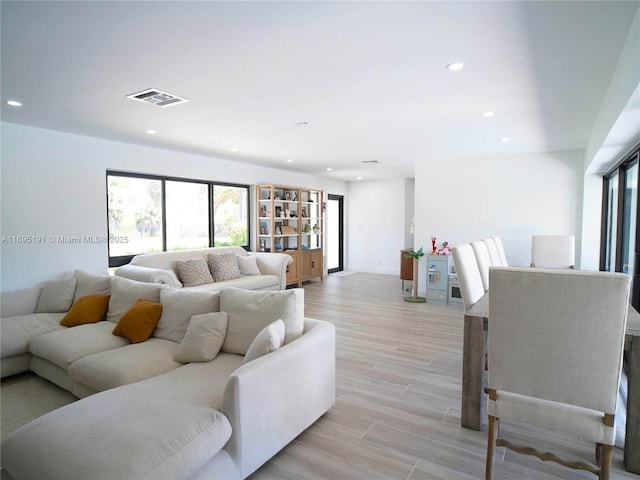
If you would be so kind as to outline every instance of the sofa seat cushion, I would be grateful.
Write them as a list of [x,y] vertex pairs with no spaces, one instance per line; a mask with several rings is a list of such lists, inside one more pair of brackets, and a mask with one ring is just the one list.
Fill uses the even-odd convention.
[[65,313],[36,313],[34,314],[22,315],[0,318],[0,329],[2,333],[0,337],[0,350],[2,358],[6,358],[16,355],[28,353],[30,341],[38,336],[66,328],[60,325],[60,321],[65,315]]
[[60,480],[79,479],[105,480],[110,479],[155,479],[187,478],[203,466],[222,449],[231,436],[231,427],[227,417],[207,404],[195,401],[185,401],[185,396],[167,380],[156,377],[149,380],[98,393],[51,412],[18,429],[3,440],[1,446],[2,466],[12,478]]
[[190,287],[189,290],[218,291],[230,287],[252,290],[256,290],[265,289],[273,287],[279,290],[279,281],[277,276],[273,275],[247,275],[235,279],[201,285],[194,287]]
[[101,321],[94,324],[88,324],[51,332],[33,339],[30,344],[29,349],[33,355],[45,359],[66,371],[72,363],[79,359],[92,354],[124,346],[130,344],[130,340],[111,334],[114,327],[113,322]]
[[189,363],[158,377],[148,380],[169,385],[171,389],[175,390],[174,397],[177,401],[199,404],[205,404],[220,410],[227,379],[242,363],[244,356],[226,353],[219,353],[213,361],[207,362]]
[[96,391],[103,391],[143,380],[169,371],[181,366],[182,364],[173,360],[173,356],[179,345],[175,342],[152,337],[145,342],[134,344],[111,350],[107,350],[84,357],[71,364],[68,370],[69,376],[75,381],[83,384]]

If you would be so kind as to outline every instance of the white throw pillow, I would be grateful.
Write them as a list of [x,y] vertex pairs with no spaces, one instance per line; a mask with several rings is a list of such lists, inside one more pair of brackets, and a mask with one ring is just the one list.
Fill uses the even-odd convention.
[[67,312],[70,308],[73,302],[76,285],[76,278],[45,282],[43,289],[38,300],[35,313],[54,313]]
[[200,315],[196,315],[192,317],[189,323],[184,337],[174,355],[174,360],[181,363],[200,362],[207,362],[213,360],[219,352],[222,346],[226,334],[227,324],[227,314],[224,312],[214,312]]
[[236,259],[239,271],[241,275],[260,275],[262,274],[260,270],[257,265],[257,261],[256,257],[252,256],[248,256],[236,255]]
[[235,253],[226,253],[222,254],[207,254],[207,264],[215,282],[217,282],[235,279],[241,277]]
[[182,341],[184,337],[191,319],[195,315],[197,315],[220,311],[220,299],[219,292],[199,291],[192,291],[182,288],[165,287],[160,293],[160,302],[163,308],[160,320],[156,328],[153,333],[154,337],[170,340],[178,343]]
[[300,288],[278,291],[254,291],[235,288],[225,288],[220,293],[220,310],[228,313],[228,325],[226,338],[222,348],[223,352],[245,355],[252,342],[261,330],[268,325],[278,319],[282,319],[285,325],[285,344],[297,338],[302,335],[304,326],[304,290]]
[[74,298],[74,303],[80,298],[90,295],[106,295],[110,294],[111,284],[111,277],[108,275],[96,275],[85,272],[81,270],[75,270],[73,276],[77,280]]
[[279,349],[284,344],[285,328],[284,322],[280,319],[278,319],[267,326],[262,330],[260,332],[253,341],[247,351],[243,363],[247,363],[255,359]]
[[128,311],[133,304],[139,299],[143,299],[158,303],[160,302],[160,292],[166,285],[150,283],[140,282],[121,277],[115,276],[111,278],[111,294],[106,319],[117,324],[123,314]]
[[204,258],[195,258],[197,259],[181,260],[175,260],[175,267],[179,277],[184,287],[191,287],[215,282]]

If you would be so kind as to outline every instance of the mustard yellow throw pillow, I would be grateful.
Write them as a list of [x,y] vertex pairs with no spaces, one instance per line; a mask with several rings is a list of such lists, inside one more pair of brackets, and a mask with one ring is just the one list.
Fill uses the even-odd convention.
[[126,337],[133,343],[138,343],[146,341],[149,338],[156,327],[160,319],[162,311],[162,304],[139,298],[121,317],[113,331],[114,335]]
[[104,318],[109,304],[110,294],[102,295],[97,294],[84,296],[78,299],[61,321],[60,324],[67,327],[71,327],[85,324],[96,323]]

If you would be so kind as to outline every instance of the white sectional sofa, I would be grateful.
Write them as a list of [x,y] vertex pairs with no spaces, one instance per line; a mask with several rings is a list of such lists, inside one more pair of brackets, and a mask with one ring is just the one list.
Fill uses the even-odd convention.
[[[76,395],[80,400],[45,415],[14,431],[1,444],[2,478],[15,480],[40,479],[245,479],[331,408],[335,400],[335,329],[331,323],[304,317],[303,289],[259,292],[230,288],[215,292],[173,288],[155,283],[142,283],[119,277],[97,276],[76,271],[72,279],[52,282],[30,289],[2,294],[1,344],[2,377],[29,369]],[[61,318],[78,320],[79,300],[109,294],[104,320],[68,327],[60,325]],[[138,311],[139,305],[153,313],[161,304],[161,313],[147,341],[137,338],[139,328],[148,320]],[[137,342],[113,333],[116,325]]]
[[[115,275],[145,282],[159,283],[178,288],[185,287],[200,290],[219,290],[229,287],[233,287],[254,290],[282,290],[286,288],[286,275],[288,266],[292,261],[292,256],[283,253],[257,252],[249,252],[238,246],[214,247],[201,249],[144,254],[135,256],[129,264],[120,267],[116,270]],[[198,279],[193,286],[181,276],[178,262],[205,261],[212,275],[210,279]],[[209,260],[212,255],[220,255],[219,259],[227,261],[229,256],[237,262],[238,270],[225,271],[218,275]]]

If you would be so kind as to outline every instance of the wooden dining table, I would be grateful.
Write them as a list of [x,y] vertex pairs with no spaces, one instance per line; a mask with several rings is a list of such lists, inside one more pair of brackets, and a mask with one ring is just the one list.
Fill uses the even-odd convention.
[[[484,376],[485,370],[486,336],[489,320],[489,294],[488,292],[475,303],[464,316],[461,426],[476,430],[481,430],[483,418],[486,418],[486,403],[484,397]],[[626,470],[640,475],[640,314],[630,305],[628,311],[625,339],[625,353],[626,371],[628,378],[627,411],[624,458],[624,462]]]

